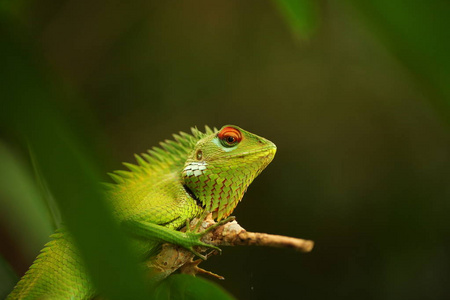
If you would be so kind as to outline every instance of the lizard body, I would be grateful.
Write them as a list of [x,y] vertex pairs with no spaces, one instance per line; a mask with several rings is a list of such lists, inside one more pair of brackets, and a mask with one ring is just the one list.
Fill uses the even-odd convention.
[[[192,127],[192,134],[181,133],[174,136],[175,141],[166,140],[160,148],[154,147],[148,154],[136,155],[137,165],[125,164],[131,171],[116,171],[110,175],[116,183],[107,185],[107,199],[111,202],[114,215],[132,237],[132,245],[140,256],[146,260],[160,242],[168,242],[182,246],[194,252],[193,246],[203,246],[214,247],[200,241],[201,234],[193,233],[183,233],[177,230],[189,220],[211,212],[218,221],[230,215],[250,184],[272,160],[277,149],[272,142],[234,126],[228,125],[219,130],[207,127],[204,133]],[[69,233],[63,227],[54,234],[51,241],[47,243],[30,268],[18,283],[7,299],[91,299],[97,294],[86,272],[79,254]]]

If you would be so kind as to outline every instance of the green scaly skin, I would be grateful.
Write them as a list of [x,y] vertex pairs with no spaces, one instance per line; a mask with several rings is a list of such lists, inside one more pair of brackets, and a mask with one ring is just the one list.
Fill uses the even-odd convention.
[[[190,220],[210,212],[219,221],[230,215],[250,184],[272,160],[277,148],[272,142],[234,126],[228,125],[219,130],[206,127],[205,133],[193,128],[192,135],[181,132],[174,136],[175,141],[166,140],[159,148],[154,148],[147,153],[135,157],[139,165],[125,164],[131,171],[116,171],[110,175],[116,183],[107,185],[107,195],[113,206],[114,213],[130,236],[134,247],[144,260],[150,256],[159,242],[168,242],[182,246],[194,252],[193,246],[203,246],[214,247],[200,241],[201,234],[190,232],[184,233],[177,230]],[[90,299],[97,295],[91,283],[69,233],[63,228],[55,233],[25,275],[21,279],[7,299]]]

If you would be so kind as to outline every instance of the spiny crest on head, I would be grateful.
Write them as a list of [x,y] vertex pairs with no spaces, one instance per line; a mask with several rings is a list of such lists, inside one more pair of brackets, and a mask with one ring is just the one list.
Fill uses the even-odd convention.
[[[191,134],[183,132],[179,132],[179,134],[173,134],[174,140],[165,140],[164,142],[160,142],[160,147],[154,147],[147,152],[140,155],[135,154],[135,158],[138,164],[122,163],[130,170],[118,170],[108,174],[116,184],[121,184],[138,179],[142,178],[143,175],[148,175],[163,170],[169,170],[175,166],[179,165],[183,165],[188,155],[194,148],[197,142],[201,139],[219,131],[215,126],[212,130],[209,126],[205,126],[205,133],[199,130],[195,127],[191,128]],[[106,187],[114,187],[114,184],[106,183]]]

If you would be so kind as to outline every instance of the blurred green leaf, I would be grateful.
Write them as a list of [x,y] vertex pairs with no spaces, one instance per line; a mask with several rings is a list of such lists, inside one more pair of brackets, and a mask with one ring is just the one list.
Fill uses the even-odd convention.
[[218,285],[205,279],[183,274],[178,274],[171,276],[158,285],[154,292],[154,298],[158,300],[167,300],[171,299],[188,300],[206,299],[225,300],[235,299],[221,287]]
[[307,39],[311,38],[316,31],[318,26],[319,20],[318,8],[316,0],[274,0],[277,7],[279,11],[289,25],[292,31],[295,36],[301,39]]
[[17,0],[19,1],[11,0],[2,0],[4,1],[0,1],[0,13],[4,13],[15,17],[20,16],[23,12],[24,8],[28,5],[29,5],[30,1],[26,0]]
[[79,136],[74,135],[67,118],[55,104],[65,98],[53,84],[51,77],[43,72],[36,59],[28,54],[34,46],[23,43],[24,37],[18,32],[10,33],[14,26],[3,22],[0,27],[0,64],[2,68],[0,79],[2,86],[2,96],[6,100],[0,112],[0,123],[11,132],[18,132],[27,141],[54,196],[58,203],[65,224],[72,233],[81,253],[85,260],[89,272],[99,291],[109,299],[146,299],[143,277],[138,270],[137,261],[128,245],[125,237],[111,216],[110,210],[98,185],[100,177],[86,145]]
[[0,298],[2,299],[6,298],[7,295],[12,289],[18,280],[17,276],[16,275],[8,264],[3,258],[0,254]]
[[30,157],[36,181],[41,192],[42,198],[43,198],[48,210],[52,217],[51,219],[54,229],[60,228],[62,224],[61,214],[56,201],[50,189],[40,168],[35,156],[29,148]]
[[411,1],[402,0],[394,1],[385,0],[369,1],[360,1],[350,0],[351,4],[356,8],[363,18],[380,37],[389,50],[408,68],[415,74],[417,78],[433,88],[440,98],[444,98],[445,102],[438,102],[437,106],[448,113],[450,106],[450,33],[448,20],[450,13],[450,1],[442,1],[438,0],[426,1],[417,0]]
[[24,162],[19,159],[0,141],[0,215],[3,221],[8,225],[10,232],[10,236],[14,238],[21,248],[28,259],[33,259],[48,239],[49,236],[54,230],[49,212],[45,206],[31,174]]

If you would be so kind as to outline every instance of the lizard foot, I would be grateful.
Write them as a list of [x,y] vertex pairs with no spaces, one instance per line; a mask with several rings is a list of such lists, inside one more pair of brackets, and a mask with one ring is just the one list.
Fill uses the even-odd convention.
[[[189,231],[185,232],[185,234],[191,242],[186,248],[187,249],[197,256],[203,260],[207,260],[207,256],[203,255],[196,251],[193,247],[196,246],[204,247],[216,250],[221,254],[222,250],[218,247],[211,244],[206,243],[200,240],[204,237],[204,236],[213,230],[225,224],[234,220],[235,220],[235,216],[231,216],[214,224],[203,231],[198,233]],[[188,225],[187,228],[189,228]]]

